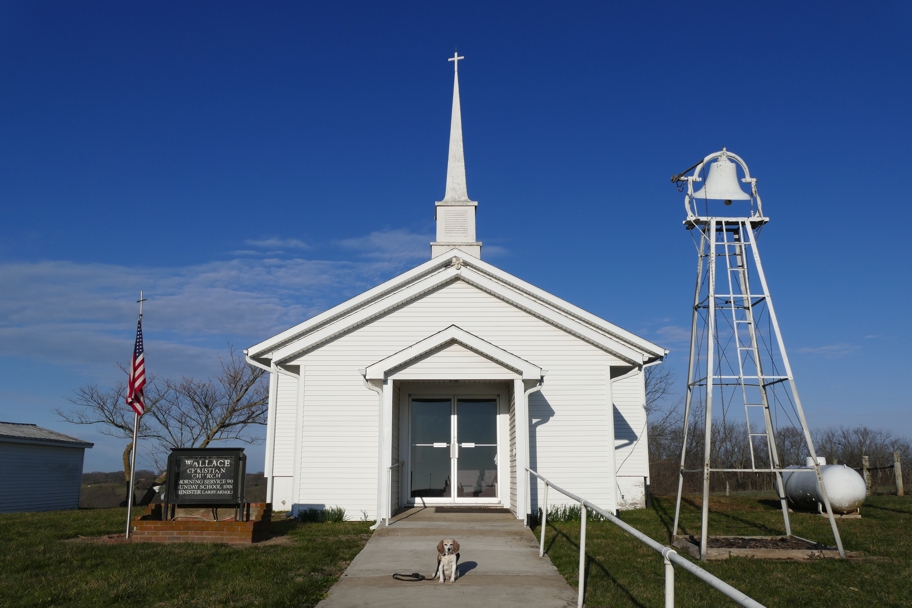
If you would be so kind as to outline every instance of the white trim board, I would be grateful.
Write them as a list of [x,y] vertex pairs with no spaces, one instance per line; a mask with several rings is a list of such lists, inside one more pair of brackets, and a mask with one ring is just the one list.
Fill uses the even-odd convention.
[[557,297],[513,276],[458,249],[454,249],[446,255],[434,258],[362,294],[248,349],[247,354],[254,358],[275,360],[281,362],[297,356],[316,345],[367,321],[455,278],[462,278],[493,294],[587,339],[590,333],[601,337],[592,342],[603,346],[611,342],[622,358],[639,365],[663,358],[667,354],[667,350],[622,329]]
[[544,374],[541,368],[507,351],[464,330],[455,325],[450,326],[368,367],[364,373],[366,380],[384,380],[389,373],[439,349],[450,344],[459,344],[480,355],[506,368],[526,380],[540,380]]

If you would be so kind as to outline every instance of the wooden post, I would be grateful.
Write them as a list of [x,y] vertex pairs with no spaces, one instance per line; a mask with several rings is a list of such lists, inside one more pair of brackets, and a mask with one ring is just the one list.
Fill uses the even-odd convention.
[[872,481],[871,474],[869,470],[870,466],[869,458],[866,454],[862,457],[863,471],[863,477],[865,482],[866,490],[866,495],[870,495],[872,492]]
[[730,494],[729,487],[729,482],[730,481],[726,480],[726,486],[725,494],[727,498]]
[[896,496],[904,496],[904,492],[902,472],[900,452],[896,451],[893,453],[894,461],[894,476],[896,487]]

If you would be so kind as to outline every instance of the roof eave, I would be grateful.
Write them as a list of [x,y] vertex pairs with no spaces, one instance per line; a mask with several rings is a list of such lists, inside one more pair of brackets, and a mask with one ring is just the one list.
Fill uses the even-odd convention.
[[[339,321],[378,301],[406,290],[409,285],[454,266],[458,269],[463,266],[468,267],[494,281],[502,283],[504,287],[522,294],[596,331],[634,351],[639,351],[640,356],[627,355],[622,358],[638,366],[664,358],[669,351],[657,345],[618,327],[594,315],[526,282],[455,247],[445,255],[438,256],[318,315],[248,349],[247,355],[264,363],[271,360],[282,362],[303,352],[309,348],[289,348],[294,343],[326,326]],[[362,323],[366,320],[361,318],[348,326],[343,325],[331,333],[336,336]]]
[[68,441],[38,438],[20,437],[0,435],[0,442],[27,444],[40,445],[45,445],[59,447],[92,448],[94,443],[79,440],[73,441]]

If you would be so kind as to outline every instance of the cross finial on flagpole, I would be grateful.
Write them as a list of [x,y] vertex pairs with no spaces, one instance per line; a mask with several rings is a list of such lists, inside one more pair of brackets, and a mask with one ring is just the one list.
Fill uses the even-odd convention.
[[141,290],[140,299],[136,302],[140,304],[140,310],[139,314],[140,318],[142,317],[143,313],[143,302],[147,301],[147,299],[143,297],[143,291],[142,292]]
[[458,55],[458,52],[454,52],[454,56],[453,57],[448,59],[448,61],[453,61],[454,63],[454,72],[458,72],[458,61],[464,59],[464,57]]

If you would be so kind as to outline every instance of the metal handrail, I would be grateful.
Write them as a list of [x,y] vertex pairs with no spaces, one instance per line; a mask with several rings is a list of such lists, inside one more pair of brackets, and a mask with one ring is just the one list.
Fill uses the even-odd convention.
[[662,555],[665,567],[665,608],[674,608],[674,564],[678,565],[715,589],[719,591],[740,605],[751,608],[764,608],[763,605],[681,556],[672,548],[661,544],[618,518],[612,514],[580,497],[561,488],[528,467],[524,468],[545,484],[544,501],[542,511],[542,527],[540,533],[540,556],[544,556],[545,530],[547,519],[547,495],[549,486],[580,504],[581,508],[581,528],[578,607],[582,608],[584,595],[584,581],[587,508],[594,511]]

